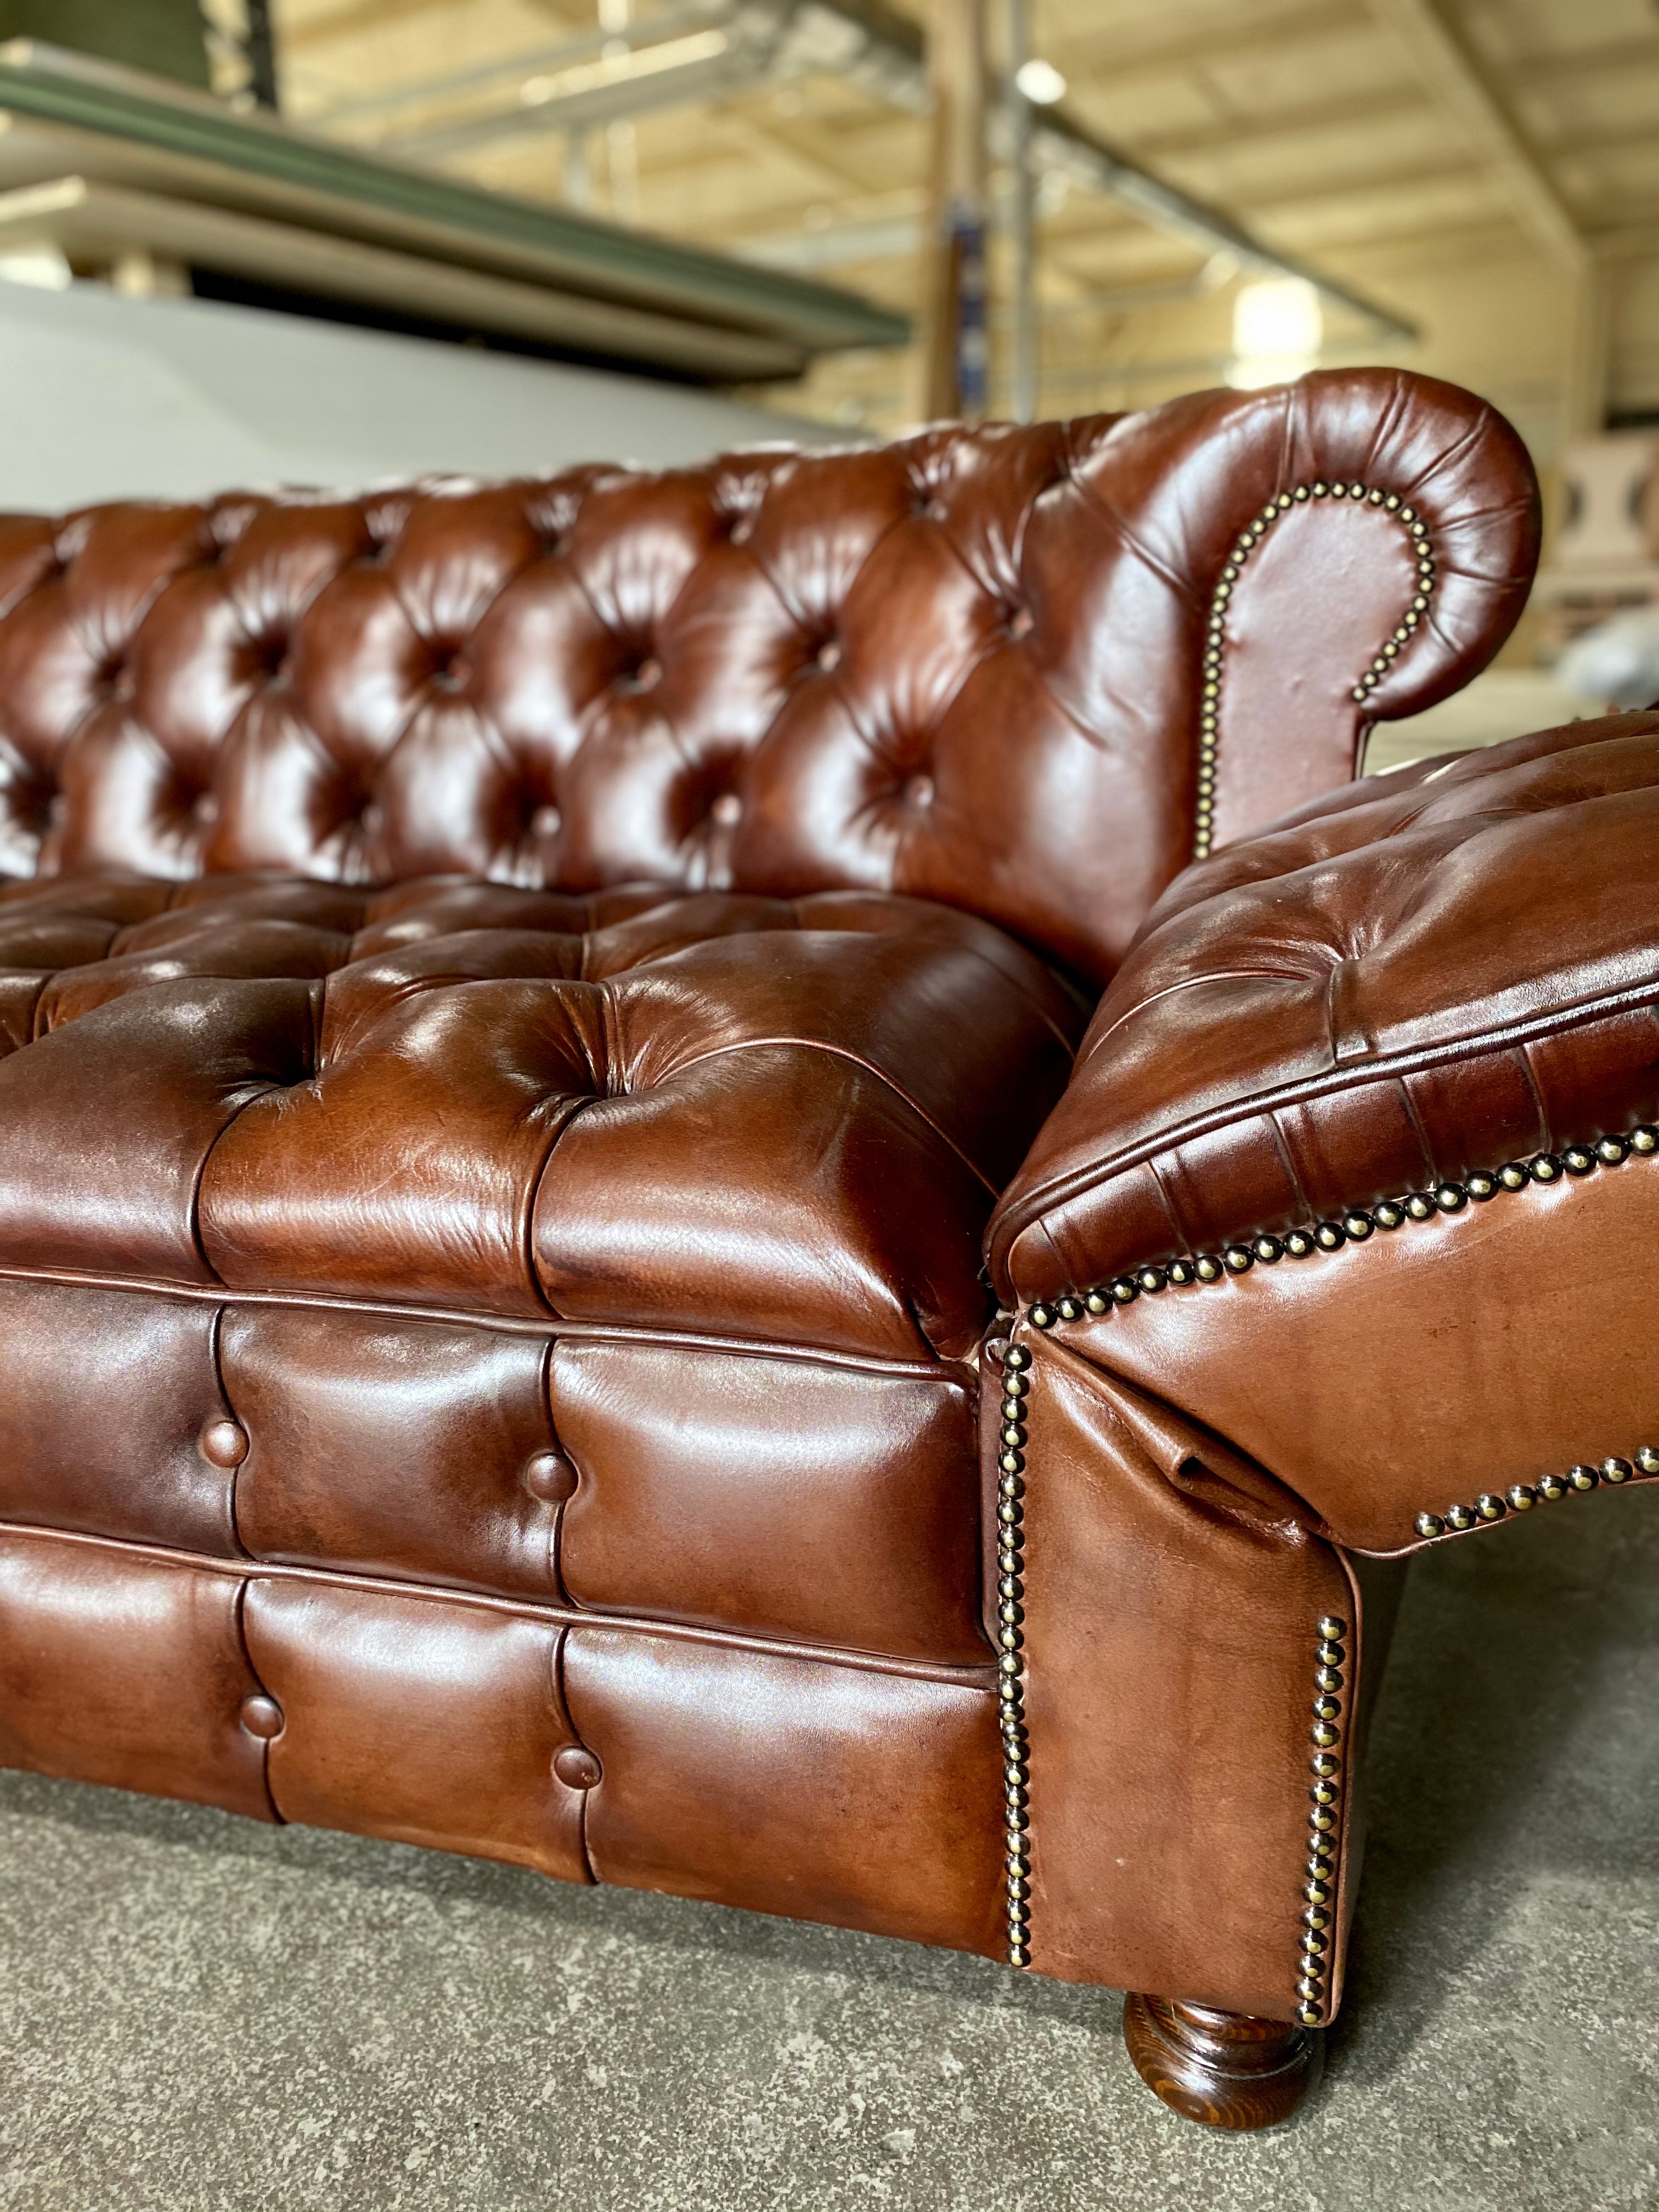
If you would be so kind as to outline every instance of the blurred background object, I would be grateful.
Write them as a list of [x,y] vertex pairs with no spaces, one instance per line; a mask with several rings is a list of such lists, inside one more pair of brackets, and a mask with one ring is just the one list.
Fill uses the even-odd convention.
[[[1653,0],[0,0],[0,33],[78,49],[80,58],[20,44],[0,52],[0,276],[76,293],[86,283],[193,318],[222,308],[368,326],[415,350],[447,344],[457,393],[489,351],[528,356],[552,392],[566,362],[669,406],[701,382],[785,432],[805,420],[837,436],[884,436],[925,416],[1060,416],[1147,406],[1204,386],[1264,386],[1315,366],[1382,361],[1446,377],[1488,396],[1522,431],[1546,482],[1550,536],[1535,601],[1498,666],[1461,699],[1377,738],[1375,758],[1436,741],[1470,744],[1601,705],[1607,659],[1562,659],[1581,635],[1659,603],[1659,5]],[[465,423],[433,417],[434,450],[459,451]],[[19,318],[0,312],[0,371]]]
[[1659,607],[1616,616],[1583,633],[1564,652],[1557,666],[1558,679],[1569,689],[1620,708],[1642,708],[1659,704]]
[[[0,0],[0,41],[37,39],[206,90],[211,86],[205,23],[198,0]],[[258,14],[268,22],[264,0],[258,0]]]

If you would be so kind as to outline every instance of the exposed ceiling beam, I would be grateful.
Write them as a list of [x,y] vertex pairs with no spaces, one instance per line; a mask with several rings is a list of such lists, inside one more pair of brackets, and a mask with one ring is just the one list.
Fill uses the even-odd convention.
[[1605,259],[1659,257],[1659,216],[1650,216],[1648,220],[1623,225],[1595,234],[1592,241],[1598,258]]
[[[684,58],[672,58],[673,40],[653,49],[651,24],[641,25],[628,52],[600,62],[583,61],[522,91],[512,106],[447,125],[428,125],[394,139],[397,147],[429,157],[556,130],[585,131],[601,122],[699,99],[724,97],[764,82],[819,71],[840,73],[891,105],[922,115],[928,106],[924,38],[919,26],[875,0],[743,0],[720,17],[720,27],[684,36]],[[1248,271],[1296,276],[1314,285],[1328,301],[1358,314],[1393,340],[1414,339],[1415,327],[1369,297],[1255,235],[1237,220],[1124,155],[1061,106],[1036,115],[1030,143],[1036,164],[1115,199],[1159,229],[1181,238],[1207,256],[1224,249]]]
[[326,14],[280,29],[279,44],[283,54],[307,50],[340,40],[370,33],[416,15],[434,13],[455,4],[455,0],[348,0],[348,3]]
[[1395,33],[1433,93],[1504,178],[1517,216],[1553,253],[1577,271],[1583,270],[1589,259],[1584,239],[1552,174],[1527,139],[1479,57],[1434,0],[1369,0],[1373,15]]
[[1553,53],[1533,53],[1506,62],[1501,73],[1506,88],[1556,85],[1566,77],[1659,70],[1659,26],[1656,30],[1644,37],[1608,42],[1603,45],[1567,49]]
[[1224,157],[1238,149],[1280,145],[1300,138],[1374,129],[1378,124],[1439,117],[1437,108],[1415,82],[1397,89],[1302,102],[1269,115],[1208,122],[1201,125],[1135,132],[1129,144],[1136,158],[1159,161],[1191,156]]
[[1189,73],[1216,60],[1269,50],[1283,53],[1300,41],[1352,31],[1353,13],[1350,0],[1289,0],[1289,4],[1269,5],[1267,0],[1255,0],[1248,9],[1182,22],[1168,7],[1149,14],[1138,24],[1122,21],[1116,9],[1098,9],[1090,28],[1074,30],[1057,44],[1066,64],[1079,74],[1097,69],[1111,77],[1174,70]]

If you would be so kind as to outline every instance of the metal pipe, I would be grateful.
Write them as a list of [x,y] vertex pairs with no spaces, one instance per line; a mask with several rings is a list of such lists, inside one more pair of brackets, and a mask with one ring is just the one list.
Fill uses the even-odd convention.
[[1012,179],[1008,228],[1012,265],[1010,412],[1016,422],[1029,422],[1036,418],[1038,396],[1038,335],[1035,283],[1035,198],[1031,160],[1031,106],[1019,82],[1019,72],[1030,57],[1028,0],[1007,0],[1005,98],[1010,134]]

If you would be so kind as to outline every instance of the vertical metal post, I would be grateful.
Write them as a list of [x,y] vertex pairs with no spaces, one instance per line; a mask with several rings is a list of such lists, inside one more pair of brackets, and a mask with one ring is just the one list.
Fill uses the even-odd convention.
[[246,28],[243,44],[249,75],[248,88],[258,106],[275,111],[278,106],[278,100],[274,41],[269,0],[244,0]]
[[981,416],[985,410],[988,362],[985,253],[985,73],[982,0],[937,0],[927,52],[934,108],[935,162],[929,246],[932,261],[924,384],[924,410],[930,417]]
[[1038,339],[1035,286],[1035,198],[1031,155],[1031,105],[1018,82],[1019,70],[1030,57],[1029,0],[1007,0],[1007,46],[1005,92],[1012,167],[1012,185],[1009,228],[1012,276],[1010,413],[1014,421],[1029,423],[1036,417],[1038,398]]

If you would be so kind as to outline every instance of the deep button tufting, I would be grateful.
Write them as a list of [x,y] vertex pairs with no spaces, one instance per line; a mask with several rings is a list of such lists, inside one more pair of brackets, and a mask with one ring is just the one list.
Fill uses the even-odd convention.
[[533,835],[539,838],[552,838],[559,833],[562,819],[560,810],[553,805],[545,805],[537,808],[530,817],[529,828]]
[[724,793],[715,799],[710,809],[710,818],[715,823],[724,827],[734,826],[741,817],[742,802],[734,793]]
[[247,1455],[250,1442],[247,1432],[234,1418],[222,1417],[210,1421],[204,1429],[198,1441],[198,1448],[202,1456],[213,1465],[228,1470],[240,1466]]
[[835,670],[840,664],[842,658],[842,647],[838,640],[831,639],[823,642],[817,651],[816,660],[818,667],[827,672]]
[[240,1724],[247,1735],[262,1741],[270,1741],[281,1734],[284,1725],[284,1715],[276,1700],[265,1694],[254,1694],[244,1700],[240,1711]]
[[660,662],[654,658],[647,657],[641,661],[634,671],[630,680],[633,689],[640,693],[653,690],[660,682],[663,672]]
[[934,787],[932,778],[925,775],[917,775],[908,780],[903,788],[903,799],[908,805],[916,808],[926,808],[932,804],[934,795]]
[[577,1471],[567,1455],[554,1449],[535,1453],[525,1466],[520,1478],[525,1492],[542,1504],[556,1505],[565,1503],[574,1495],[577,1483]]
[[580,1745],[566,1745],[555,1754],[552,1765],[555,1776],[569,1788],[586,1791],[597,1786],[603,1776],[600,1762],[592,1752]]
[[197,820],[204,823],[210,823],[216,820],[219,811],[219,802],[214,794],[210,792],[198,794],[191,811]]
[[430,672],[429,681],[433,688],[447,690],[457,690],[463,688],[468,678],[465,665],[459,654],[453,654],[436,662]]
[[[1188,750],[1165,741],[1186,713],[1190,656],[1143,665],[1136,638],[1085,611],[1114,599],[1127,544],[1187,545],[1181,514],[1194,483],[1208,530],[1233,472],[1255,505],[1281,469],[1287,407],[1314,460],[1329,438],[1377,454],[1366,473],[1434,485],[1437,526],[1465,530],[1455,578],[1441,570],[1460,644],[1418,633],[1390,667],[1394,712],[1486,656],[1512,619],[1530,565],[1531,480],[1508,433],[1445,386],[1400,386],[1395,371],[1319,373],[1282,403],[1224,392],[1142,418],[1131,438],[1102,417],[1068,427],[938,431],[872,452],[743,456],[702,471],[582,470],[517,487],[414,487],[341,502],[256,495],[198,508],[109,507],[60,523],[0,519],[0,568],[35,580],[0,623],[15,656],[70,620],[65,589],[95,622],[88,676],[54,691],[27,757],[74,795],[48,854],[53,869],[227,867],[363,876],[494,871],[619,885],[705,866],[696,840],[677,844],[659,795],[688,749],[702,786],[711,732],[746,756],[738,889],[885,881],[879,826],[863,811],[872,745],[887,754],[892,721],[929,731],[929,761],[951,769],[951,846],[911,840],[891,889],[957,898],[1103,981],[1188,841],[1195,795]],[[1279,689],[1234,692],[1233,761],[1261,745],[1249,797],[1200,787],[1231,838],[1352,772],[1352,718],[1310,707],[1291,744],[1279,728]],[[1370,652],[1400,621],[1390,577],[1357,575],[1330,603],[1358,612]],[[138,731],[90,675],[129,659],[167,726]],[[1197,537],[1147,601],[1187,609],[1212,580]],[[1072,802],[1006,818],[1019,755]],[[526,821],[556,762],[563,815],[557,846],[529,840]],[[339,791],[372,780],[397,834],[364,835]],[[176,839],[186,800],[210,781],[222,803],[213,831]],[[234,643],[233,680],[170,698],[173,684]],[[674,667],[672,730],[635,665],[653,651]],[[1121,818],[1134,865],[1112,867],[1085,823]],[[1144,693],[1122,749],[1103,732],[1126,683]],[[6,866],[27,866],[32,830],[14,784]],[[427,679],[449,652],[465,658],[464,691]],[[860,696],[827,673],[831,627]],[[191,772],[156,788],[155,743]],[[69,569],[67,586],[33,568],[52,550]],[[988,724],[1017,732],[1013,755],[983,737]],[[1375,638],[1370,592],[1390,618]]]

